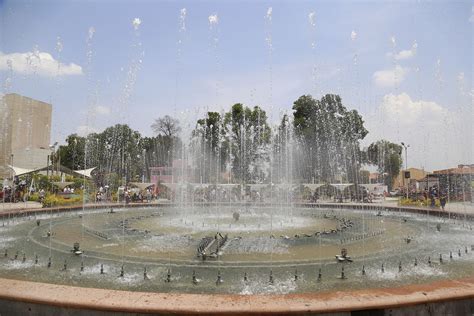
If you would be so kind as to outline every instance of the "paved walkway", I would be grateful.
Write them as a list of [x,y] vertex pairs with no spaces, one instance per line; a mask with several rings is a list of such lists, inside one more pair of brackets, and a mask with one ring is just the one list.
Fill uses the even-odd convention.
[[[38,202],[34,202],[28,201],[29,202],[7,203],[0,203],[0,213],[5,212],[11,210],[16,210],[37,209],[42,208],[42,204]],[[474,215],[474,203],[468,202],[453,202],[451,203],[447,203],[445,210],[449,212],[464,214],[469,214]],[[384,200],[378,200],[373,203],[366,205],[373,205],[380,204],[386,206],[390,206],[394,207],[398,206],[398,198],[388,198]],[[349,205],[365,205],[358,203],[342,203]],[[334,201],[317,201],[323,203],[331,203]],[[419,208],[424,208],[422,207],[416,207]],[[430,209],[429,207],[425,209]],[[143,204],[146,205],[146,203]]]
[[[445,211],[450,212],[458,213],[462,214],[466,213],[467,214],[473,214],[474,216],[474,203],[470,202],[450,202],[452,203],[447,203],[445,207]],[[384,201],[380,201],[379,203],[383,205],[390,206],[398,206],[398,199],[393,198],[389,198]],[[419,208],[423,208],[430,209],[429,207],[416,207]]]
[[11,210],[15,210],[32,209],[42,208],[42,204],[38,202],[35,202],[29,201],[27,202],[7,203],[0,203],[0,212]]

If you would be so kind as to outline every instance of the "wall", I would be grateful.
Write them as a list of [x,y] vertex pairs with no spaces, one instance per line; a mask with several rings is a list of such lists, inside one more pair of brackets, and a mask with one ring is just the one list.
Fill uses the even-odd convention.
[[41,167],[46,165],[46,160],[49,150],[51,127],[52,106],[50,104],[13,93],[4,95],[1,103],[3,116],[2,121],[0,149],[0,177],[10,176],[10,170],[5,166],[11,163],[11,154],[13,154],[13,164],[18,167],[27,168],[34,168]]

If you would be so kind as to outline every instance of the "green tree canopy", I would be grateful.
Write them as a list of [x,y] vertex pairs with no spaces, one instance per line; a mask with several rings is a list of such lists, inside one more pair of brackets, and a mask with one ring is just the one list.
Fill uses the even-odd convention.
[[364,126],[362,118],[356,110],[349,111],[342,103],[340,96],[331,94],[327,94],[319,100],[315,100],[309,95],[304,95],[294,102],[293,108],[294,112],[293,126],[295,135],[301,145],[304,153],[299,170],[301,171],[300,176],[308,181],[327,182],[337,181],[336,176],[343,174],[348,182],[358,182],[358,171],[360,167],[360,152],[359,143],[368,133]]
[[384,183],[391,189],[392,188],[393,182],[400,172],[403,161],[401,156],[402,150],[402,146],[395,143],[390,142],[386,140],[380,140],[373,143],[368,147],[367,152],[367,162],[371,164],[376,165],[380,174],[382,174]]

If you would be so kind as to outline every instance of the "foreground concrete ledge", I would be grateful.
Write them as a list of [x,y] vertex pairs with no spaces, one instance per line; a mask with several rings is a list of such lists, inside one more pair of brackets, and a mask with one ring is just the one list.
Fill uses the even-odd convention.
[[46,305],[54,307],[95,311],[134,313],[151,313],[185,315],[204,314],[235,315],[243,313],[259,315],[270,314],[299,315],[323,312],[327,313],[363,310],[407,307],[421,304],[469,299],[474,299],[474,277],[465,279],[437,281],[429,284],[410,285],[402,287],[381,289],[369,289],[353,291],[341,291],[278,295],[249,295],[201,294],[150,293],[76,287],[61,285],[31,282],[0,278],[0,299],[25,303]]

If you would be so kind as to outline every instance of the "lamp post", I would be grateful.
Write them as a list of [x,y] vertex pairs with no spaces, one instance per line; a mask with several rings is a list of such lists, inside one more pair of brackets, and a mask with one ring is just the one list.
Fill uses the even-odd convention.
[[11,154],[10,157],[10,163],[12,167],[11,170],[12,170],[11,173],[12,180],[13,182],[14,174],[14,170],[13,168],[14,164],[13,166],[14,158],[14,154]]
[[11,193],[10,202],[15,202],[15,186],[16,188],[15,179],[15,172],[13,168],[14,156],[13,152],[10,156],[11,162],[10,161],[12,168],[12,173],[11,179],[12,177],[11,189]]
[[[401,145],[404,147],[405,151],[405,171],[403,179],[404,183],[405,183],[405,177],[407,170],[407,156],[408,148],[411,146],[408,144],[403,143],[405,142],[401,142]],[[408,200],[409,194],[408,189],[409,183],[408,179],[407,181],[406,186],[406,197]]]
[[[55,142],[55,143],[49,146],[49,147],[51,151],[51,155],[49,155],[49,157],[51,160],[51,177],[55,176],[54,175],[54,165],[55,153],[56,147],[58,143],[59,142]],[[51,194],[53,191],[53,185],[51,181]],[[49,168],[49,160],[48,162],[48,170]],[[53,179],[52,179],[53,181],[55,180]]]

